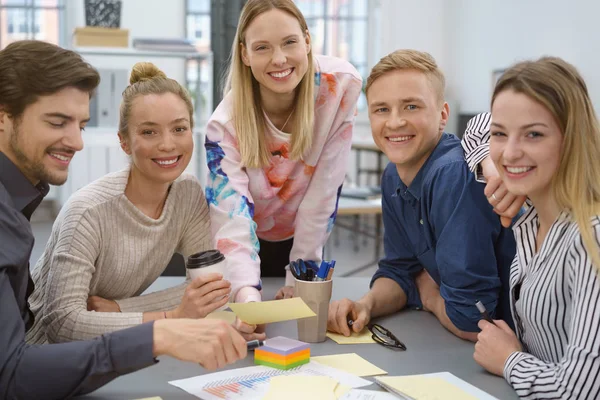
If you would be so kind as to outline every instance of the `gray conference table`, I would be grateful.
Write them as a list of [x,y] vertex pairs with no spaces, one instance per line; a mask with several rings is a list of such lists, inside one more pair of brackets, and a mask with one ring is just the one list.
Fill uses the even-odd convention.
[[[389,376],[427,373],[447,371],[502,400],[518,399],[511,387],[501,378],[485,372],[473,359],[473,344],[459,339],[446,331],[432,315],[425,311],[402,311],[394,316],[377,319],[377,322],[392,331],[407,347],[407,351],[394,351],[377,344],[339,345],[328,339],[325,343],[311,344],[311,356],[354,352],[388,372]],[[119,378],[82,399],[115,399],[124,400],[160,396],[163,400],[180,399],[198,399],[186,392],[167,383],[168,381],[187,378],[203,374],[207,372],[197,364],[183,362],[167,357],[161,357],[159,364]],[[334,280],[332,299],[336,300],[345,297],[357,300],[368,290],[369,278],[338,278]],[[267,325],[267,337],[284,336],[297,339],[297,329],[295,320]],[[265,299],[272,299],[284,279],[268,278],[263,280]],[[161,278],[151,289],[155,290],[174,285],[181,282],[183,278]],[[226,369],[253,366],[252,353],[247,358]],[[376,383],[363,389],[382,390]]]

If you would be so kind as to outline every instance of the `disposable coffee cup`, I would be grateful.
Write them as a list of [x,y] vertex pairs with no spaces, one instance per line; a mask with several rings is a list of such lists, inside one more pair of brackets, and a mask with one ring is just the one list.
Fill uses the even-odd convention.
[[[186,264],[187,271],[192,280],[210,273],[220,273],[223,277],[223,279],[227,280],[227,261],[224,255],[220,251],[215,249],[216,250],[209,250],[193,254],[188,257]],[[217,310],[222,310],[228,307],[225,305]]]
[[295,282],[294,296],[302,299],[317,316],[305,318],[297,320],[298,332],[298,339],[303,342],[314,343],[326,341],[327,324],[329,304],[331,299],[332,291],[332,280],[322,281],[305,281],[296,279]]

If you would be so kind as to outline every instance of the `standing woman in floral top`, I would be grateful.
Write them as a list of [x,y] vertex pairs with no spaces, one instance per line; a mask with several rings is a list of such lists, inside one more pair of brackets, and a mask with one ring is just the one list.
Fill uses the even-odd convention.
[[286,268],[290,260],[301,259],[319,261],[336,216],[338,198],[345,175],[351,142],[356,106],[362,86],[361,77],[352,65],[338,58],[313,55],[310,37],[305,19],[292,0],[249,0],[242,11],[232,49],[232,59],[223,99],[209,120],[205,145],[209,170],[206,193],[216,245],[228,257],[233,296],[237,302],[260,301],[260,276],[286,276],[286,286],[277,293],[277,298],[292,297],[293,278]]

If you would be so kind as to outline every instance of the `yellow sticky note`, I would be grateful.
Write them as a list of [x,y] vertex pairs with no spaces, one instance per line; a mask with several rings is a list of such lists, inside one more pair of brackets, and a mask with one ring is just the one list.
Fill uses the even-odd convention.
[[361,377],[366,376],[385,375],[387,372],[376,366],[355,353],[343,354],[311,357],[311,361],[315,361],[330,367],[332,367]]
[[312,376],[291,375],[287,376],[276,376],[271,378],[269,384],[269,390],[263,400],[304,400],[308,399],[331,400],[337,400],[335,390],[338,385],[337,381],[330,377],[324,376]]
[[211,319],[216,319],[225,321],[231,324],[235,322],[236,314],[231,311],[215,311],[205,316],[207,317],[204,318]]
[[326,336],[333,340],[339,344],[363,344],[376,343],[372,338],[372,334],[366,327],[359,333],[352,332],[351,336],[347,337],[343,335],[331,332],[327,332]]
[[291,299],[275,300],[262,302],[234,303],[228,304],[232,311],[237,315],[239,319],[249,324],[261,324],[291,320],[299,319],[308,317],[317,316],[306,304],[301,298],[296,297]]
[[377,382],[382,384],[385,388],[400,395],[408,396],[416,400],[477,400],[477,398],[471,395],[455,385],[440,377],[431,377],[415,375],[411,376],[376,377]]

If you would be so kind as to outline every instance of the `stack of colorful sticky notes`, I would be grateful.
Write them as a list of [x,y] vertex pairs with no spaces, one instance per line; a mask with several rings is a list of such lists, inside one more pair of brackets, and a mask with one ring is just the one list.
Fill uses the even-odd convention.
[[266,340],[265,345],[259,348],[254,351],[255,357],[255,364],[258,364],[275,368],[286,370],[308,363],[310,360],[310,348],[309,344],[304,342],[280,336]]

